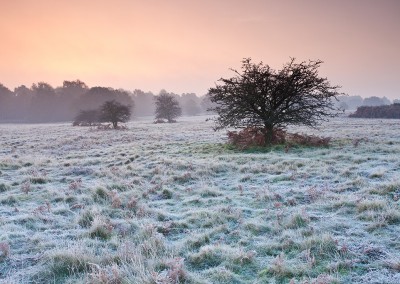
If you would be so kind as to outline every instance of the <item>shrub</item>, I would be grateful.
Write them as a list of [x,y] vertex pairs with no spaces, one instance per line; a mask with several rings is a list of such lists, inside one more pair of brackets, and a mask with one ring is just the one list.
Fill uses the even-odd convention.
[[[263,128],[255,127],[248,127],[238,132],[236,131],[228,131],[228,138],[230,143],[240,149],[246,149],[252,147],[261,147],[266,145],[265,139],[267,130]],[[272,144],[281,144],[285,143],[285,134],[286,132],[281,129],[278,129],[273,132]]]
[[358,107],[355,113],[349,115],[349,117],[356,118],[384,118],[399,119],[400,117],[400,103],[396,103],[391,105],[371,106],[364,106]]
[[73,126],[90,126],[98,124],[100,121],[100,114],[99,110],[82,110],[74,119]]
[[[314,135],[310,135],[295,133],[288,133],[282,129],[275,129],[272,134],[272,145],[287,144],[287,149],[291,146],[296,145],[320,147],[328,146],[331,140],[331,137],[319,137]],[[267,131],[265,128],[253,127],[247,127],[240,131],[228,131],[228,137],[229,143],[241,150],[246,149],[253,147],[262,147],[266,145],[265,139]]]

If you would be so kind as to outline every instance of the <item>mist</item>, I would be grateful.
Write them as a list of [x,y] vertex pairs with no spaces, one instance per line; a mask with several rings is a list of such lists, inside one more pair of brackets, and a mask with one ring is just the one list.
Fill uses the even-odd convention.
[[[23,85],[17,87],[12,91],[0,83],[0,122],[23,123],[37,123],[60,122],[72,121],[80,111],[85,110],[95,109],[102,105],[104,102],[114,100],[122,104],[131,106],[133,113],[133,117],[153,116],[155,111],[154,102],[155,94],[137,89],[131,92],[123,89],[116,89],[109,87],[100,87],[102,86],[89,87],[83,82],[79,80],[73,81],[64,81],[62,86],[54,87],[47,83],[43,82],[34,83],[30,88]],[[207,109],[207,103],[204,97],[200,97],[193,93],[185,93],[180,95],[173,93],[169,93],[163,89],[159,93],[167,93],[175,97],[178,101],[182,109],[184,115],[191,116],[205,113]]]

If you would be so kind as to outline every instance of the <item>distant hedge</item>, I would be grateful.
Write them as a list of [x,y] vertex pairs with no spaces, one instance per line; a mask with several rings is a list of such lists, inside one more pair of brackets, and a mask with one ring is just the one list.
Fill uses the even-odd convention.
[[364,106],[358,107],[355,113],[349,115],[349,117],[358,118],[385,118],[400,119],[400,103],[396,103],[391,105],[373,106]]

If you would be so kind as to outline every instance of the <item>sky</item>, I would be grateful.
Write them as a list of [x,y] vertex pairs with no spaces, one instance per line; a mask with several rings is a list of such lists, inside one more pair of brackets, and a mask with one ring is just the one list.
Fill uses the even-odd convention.
[[320,75],[329,79],[333,85],[341,85],[342,91],[350,95],[387,97],[391,99],[400,98],[400,0],[283,0],[279,1],[259,0],[112,0],[0,0],[0,83],[11,89],[20,85],[29,86],[33,83],[46,82],[54,86],[61,86],[63,81],[79,79],[91,87],[102,86],[125,89],[131,91],[135,89],[157,93],[162,89],[179,94],[186,93],[206,94],[208,89],[216,84],[221,77],[228,78],[234,75],[230,69],[240,69],[242,59],[250,57],[256,63],[261,61],[278,70],[292,58],[301,61],[320,59],[324,62],[320,69]]

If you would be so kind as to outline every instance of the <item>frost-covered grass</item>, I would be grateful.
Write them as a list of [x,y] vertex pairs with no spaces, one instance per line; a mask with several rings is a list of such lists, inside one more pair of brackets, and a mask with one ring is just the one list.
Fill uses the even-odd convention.
[[151,120],[132,121],[124,131],[97,131],[65,124],[27,125],[0,125],[0,283],[400,283],[400,120],[368,120],[339,118],[323,125],[320,130],[290,129],[333,138],[330,148],[291,147],[287,154],[282,146],[265,151],[251,150],[240,152],[226,146],[225,132],[213,132],[211,122],[205,122],[205,117],[185,118],[175,124],[153,124]]

